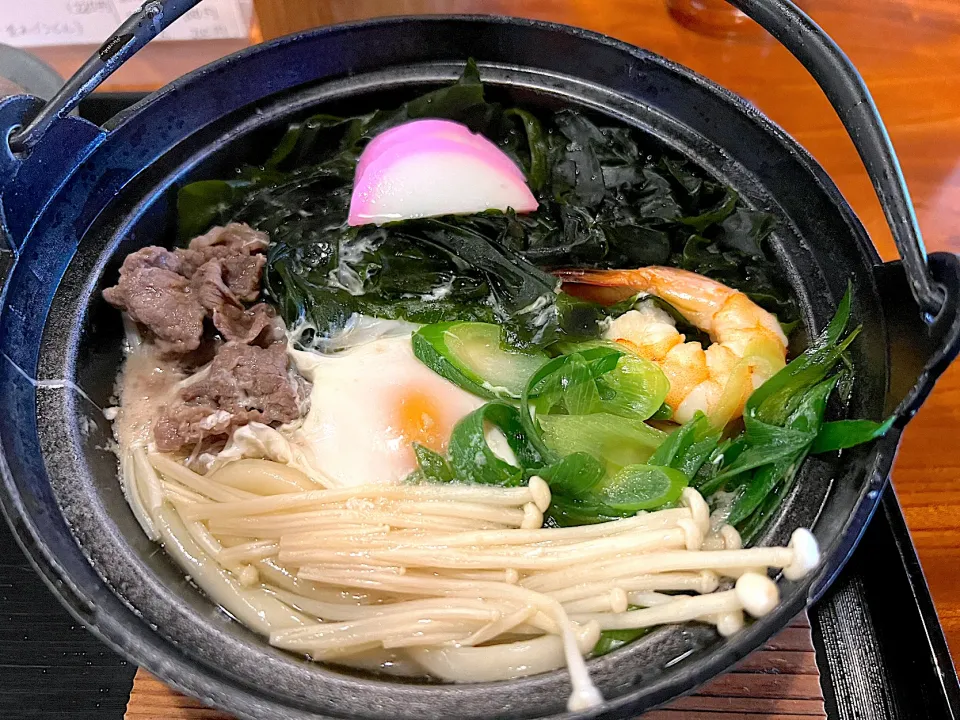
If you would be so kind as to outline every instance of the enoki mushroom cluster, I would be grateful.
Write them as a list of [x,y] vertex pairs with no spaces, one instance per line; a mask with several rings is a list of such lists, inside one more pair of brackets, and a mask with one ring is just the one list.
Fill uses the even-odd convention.
[[696,490],[685,489],[679,506],[600,524],[566,528],[541,527],[552,496],[546,482],[535,476],[523,488],[456,484],[401,484],[318,490],[313,479],[288,466],[261,460],[241,460],[203,477],[169,457],[135,448],[127,466],[146,501],[145,514],[168,550],[206,593],[246,624],[268,636],[275,646],[325,661],[414,675],[427,674],[453,682],[502,680],[568,667],[572,682],[571,711],[600,702],[584,663],[604,630],[634,629],[687,621],[711,623],[725,636],[742,628],[746,615],[760,617],[775,608],[780,596],[767,571],[780,568],[789,579],[803,578],[818,562],[817,544],[807,529],[796,530],[788,547],[743,549],[737,531],[728,524],[712,530],[707,504]]

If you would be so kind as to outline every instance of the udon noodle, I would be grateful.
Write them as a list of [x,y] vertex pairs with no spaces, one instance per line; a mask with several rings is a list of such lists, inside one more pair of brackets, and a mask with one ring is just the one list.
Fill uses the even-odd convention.
[[[712,624],[723,634],[735,633],[744,623],[744,613],[761,616],[777,605],[778,593],[766,570],[783,568],[789,577],[802,577],[816,562],[816,547],[807,531],[797,531],[790,547],[741,549],[739,534],[729,525],[712,526],[707,504],[695,489],[684,489],[679,506],[600,524],[561,528],[541,527],[552,496],[547,483],[535,476],[521,488],[458,484],[412,484],[329,487],[329,479],[301,465],[238,455],[235,445],[222,453],[230,459],[202,475],[184,464],[184,458],[152,451],[144,440],[120,433],[123,483],[137,518],[210,598],[278,647],[322,661],[391,673],[432,676],[457,683],[510,679],[568,667],[572,683],[571,710],[591,706],[600,700],[584,663],[604,630],[635,629],[693,620]],[[251,431],[265,437],[280,431],[256,425]],[[139,386],[128,369],[124,394]]]

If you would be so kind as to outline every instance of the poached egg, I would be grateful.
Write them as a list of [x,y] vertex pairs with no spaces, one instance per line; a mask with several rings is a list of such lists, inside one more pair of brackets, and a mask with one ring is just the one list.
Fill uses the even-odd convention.
[[[440,453],[445,453],[453,428],[460,419],[485,404],[484,400],[465,391],[434,372],[414,356],[409,329],[403,328],[399,334],[385,335],[334,354],[325,354],[309,351],[291,351],[299,372],[313,383],[308,414],[290,439],[310,457],[310,464],[325,475],[334,487],[400,482],[418,467],[412,445],[416,442]],[[501,433],[498,438],[488,436],[491,447],[497,454],[511,454]]]

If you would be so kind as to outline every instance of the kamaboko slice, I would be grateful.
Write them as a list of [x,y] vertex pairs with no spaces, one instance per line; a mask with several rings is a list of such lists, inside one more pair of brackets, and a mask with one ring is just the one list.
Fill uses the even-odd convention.
[[348,221],[350,225],[381,224],[401,220],[449,215],[473,214],[494,209],[504,211],[511,209],[519,213],[531,212],[539,206],[519,171],[509,158],[491,143],[469,142],[433,134],[429,126],[421,132],[408,129],[409,139],[369,146],[364,154],[372,148],[376,154],[365,162],[361,155],[362,172],[358,172],[353,191]]

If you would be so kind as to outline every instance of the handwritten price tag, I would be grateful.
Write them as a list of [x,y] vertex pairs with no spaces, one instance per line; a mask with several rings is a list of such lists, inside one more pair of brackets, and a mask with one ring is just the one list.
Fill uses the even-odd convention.
[[[32,47],[54,45],[100,45],[122,21],[142,5],[143,0],[7,0],[0,0],[0,43],[20,47]],[[252,0],[204,0],[199,5],[188,12],[157,38],[157,40],[185,40],[242,38],[248,35],[252,13]]]

